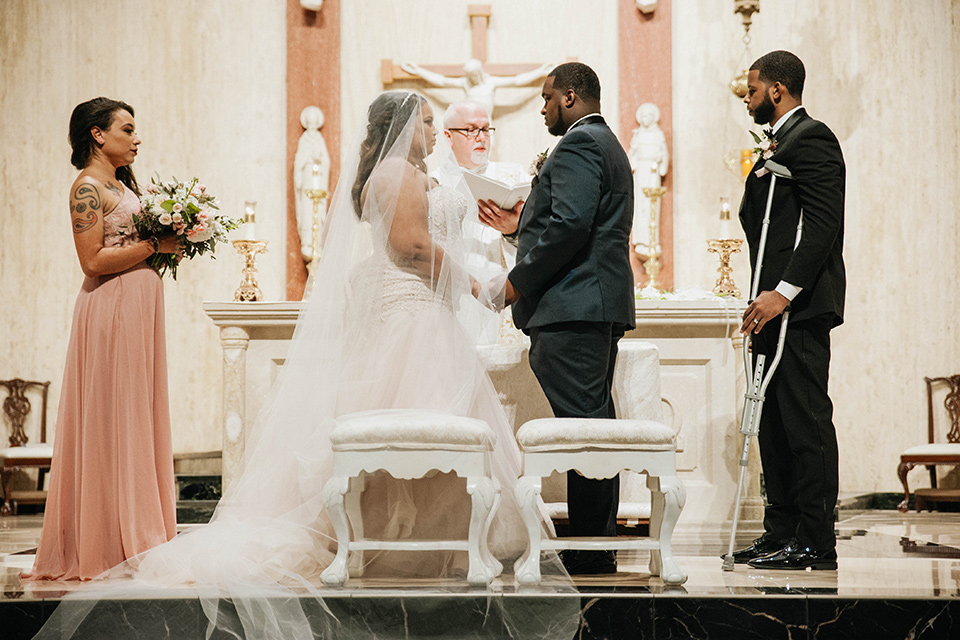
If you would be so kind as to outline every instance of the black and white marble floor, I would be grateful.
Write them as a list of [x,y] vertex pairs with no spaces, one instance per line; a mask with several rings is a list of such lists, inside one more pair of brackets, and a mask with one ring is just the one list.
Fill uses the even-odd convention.
[[[733,572],[723,572],[720,555],[726,550],[729,532],[718,528],[693,530],[680,526],[674,536],[675,555],[690,577],[682,587],[669,587],[647,573],[647,554],[621,555],[619,574],[576,578],[582,613],[581,638],[677,639],[681,638],[822,640],[835,638],[894,639],[960,638],[960,513],[899,513],[895,511],[842,511],[837,525],[839,570],[810,572],[754,571],[739,565]],[[436,638],[487,637],[467,630],[470,616],[465,614],[478,600],[478,594],[454,587],[399,580],[395,583],[355,580],[350,589],[333,592],[325,599],[343,617],[377,618],[383,624],[369,626],[369,638]],[[73,583],[21,584],[18,574],[31,566],[42,520],[40,516],[0,517],[0,639],[30,638],[66,594],[90,587]],[[196,600],[171,592],[141,606],[153,606],[170,618],[165,638],[203,638]],[[410,625],[414,600],[431,612],[420,627]],[[502,597],[551,597],[547,594],[525,593],[506,583],[500,586]],[[738,538],[745,545],[759,532],[744,530]],[[402,611],[393,630],[390,626],[391,612]],[[151,637],[131,629],[126,637]],[[546,630],[536,637],[551,637]]]

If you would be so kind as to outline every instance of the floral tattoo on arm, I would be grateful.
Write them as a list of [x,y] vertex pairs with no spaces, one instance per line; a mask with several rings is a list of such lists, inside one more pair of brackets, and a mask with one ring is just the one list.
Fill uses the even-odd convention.
[[73,216],[73,230],[74,234],[83,233],[96,225],[97,221],[97,210],[99,210],[101,203],[100,194],[95,186],[88,184],[81,184],[75,190],[73,196],[74,203],[70,205]]

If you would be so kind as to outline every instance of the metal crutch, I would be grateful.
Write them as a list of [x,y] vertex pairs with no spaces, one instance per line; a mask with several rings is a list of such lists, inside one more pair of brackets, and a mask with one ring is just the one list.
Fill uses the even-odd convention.
[[[731,572],[736,564],[733,555],[744,481],[748,464],[751,437],[758,436],[761,413],[767,387],[781,359],[790,315],[789,304],[783,313],[776,352],[768,370],[764,373],[765,363],[765,355],[757,354],[755,366],[751,366],[752,331],[743,337],[743,346],[747,387],[745,394],[743,414],[739,431],[744,437],[739,464],[740,468],[735,507],[728,549],[728,553],[724,555],[722,569]],[[772,173],[762,226],[756,266],[749,299],[754,300],[759,292],[759,282],[770,220],[770,215],[777,178],[792,179],[792,173],[784,166],[768,160],[763,167]],[[798,224],[794,248],[798,245],[802,236],[803,216],[801,211]]]

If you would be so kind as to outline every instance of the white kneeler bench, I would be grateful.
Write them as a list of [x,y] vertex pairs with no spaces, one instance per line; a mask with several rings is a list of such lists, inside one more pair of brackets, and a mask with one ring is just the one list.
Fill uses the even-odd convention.
[[[411,409],[352,413],[336,418],[337,427],[332,431],[333,475],[323,488],[323,500],[336,534],[338,547],[335,559],[321,574],[322,583],[332,586],[343,585],[348,578],[363,575],[363,550],[465,550],[469,556],[468,580],[471,585],[485,585],[502,572],[502,566],[490,553],[487,542],[488,533],[500,499],[500,485],[491,474],[495,435],[485,421],[433,411]],[[467,540],[365,540],[360,503],[366,475],[382,469],[398,480],[421,478],[432,472],[453,472],[466,479],[466,490],[473,500]]]
[[[668,584],[683,584],[688,577],[673,558],[671,537],[685,500],[685,491],[676,471],[674,433],[667,425],[648,420],[567,418],[545,418],[528,421],[516,433],[523,456],[523,473],[516,486],[516,498],[529,535],[529,549],[515,564],[515,574],[520,584],[538,584],[540,580],[540,549],[617,550],[651,550],[650,573]],[[586,477],[598,479],[615,477],[622,469],[647,474],[647,485],[652,495],[649,537],[572,537],[541,539],[541,529],[536,502],[541,490],[541,479],[555,472],[564,472],[574,469]]]

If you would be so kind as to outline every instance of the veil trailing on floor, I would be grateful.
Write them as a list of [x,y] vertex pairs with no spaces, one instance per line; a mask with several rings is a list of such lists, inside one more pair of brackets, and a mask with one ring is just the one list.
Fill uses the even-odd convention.
[[[409,408],[434,410],[486,420],[497,437],[493,470],[502,487],[501,505],[491,531],[490,547],[508,571],[525,546],[525,532],[512,495],[521,464],[515,437],[476,349],[476,338],[462,328],[483,324],[457,321],[465,313],[491,313],[502,304],[502,292],[477,280],[463,266],[459,226],[470,205],[462,191],[438,186],[427,177],[425,161],[437,139],[430,107],[420,95],[403,90],[381,93],[370,105],[366,124],[352,144],[332,201],[322,258],[315,272],[284,364],[248,434],[241,468],[224,494],[210,523],[190,530],[109,572],[102,588],[85,589],[63,603],[39,637],[108,637],[110,626],[161,624],[169,633],[171,620],[132,609],[98,614],[97,601],[178,595],[200,599],[207,637],[288,638],[393,637],[387,628],[373,633],[376,623],[343,606],[352,588],[322,588],[319,575],[332,559],[337,547],[320,497],[332,471],[330,434],[336,417],[350,412]],[[395,579],[394,585],[419,580],[425,593],[480,599],[478,632],[454,624],[448,636],[435,631],[433,637],[534,637],[551,628],[552,637],[573,637],[579,617],[579,598],[554,554],[545,570],[544,589],[553,597],[537,599],[537,589],[522,598],[509,572],[484,591],[467,589],[465,552],[390,552],[366,553],[363,594],[370,594],[376,578]],[[367,537],[465,538],[470,506],[463,479],[439,472],[432,477],[403,482],[384,475],[369,478],[363,497],[364,526]]]

